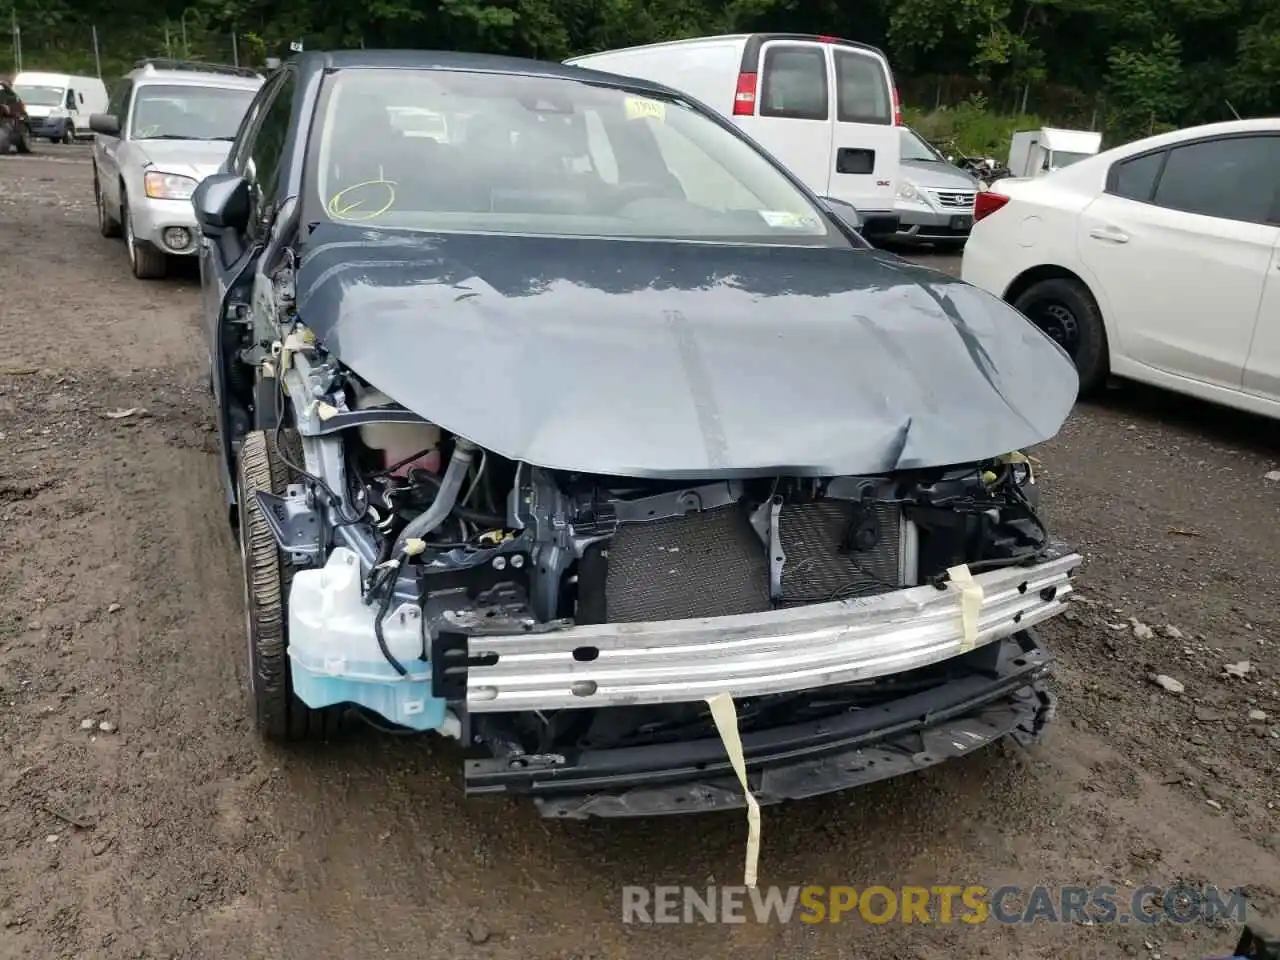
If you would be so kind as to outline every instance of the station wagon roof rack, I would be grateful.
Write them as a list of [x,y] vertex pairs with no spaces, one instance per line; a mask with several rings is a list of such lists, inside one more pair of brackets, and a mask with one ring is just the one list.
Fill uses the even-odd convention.
[[251,68],[197,61],[166,58],[143,58],[136,61],[134,65],[135,69],[149,68],[156,70],[185,70],[195,72],[212,73],[249,78],[261,78],[261,73]]

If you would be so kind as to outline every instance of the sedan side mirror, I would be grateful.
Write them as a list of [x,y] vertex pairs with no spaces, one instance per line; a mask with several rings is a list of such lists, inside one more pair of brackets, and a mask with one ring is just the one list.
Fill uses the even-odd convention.
[[845,201],[825,196],[823,200],[830,211],[848,226],[865,238],[893,236],[898,230],[901,223],[896,215],[880,215],[862,216],[853,205]]
[[205,236],[216,236],[228,232],[242,233],[247,230],[250,214],[250,197],[248,180],[234,173],[216,173],[204,179],[193,192],[192,201],[197,221]]
[[95,133],[114,137],[120,135],[120,127],[117,116],[110,114],[96,113],[90,115],[89,122],[90,129]]

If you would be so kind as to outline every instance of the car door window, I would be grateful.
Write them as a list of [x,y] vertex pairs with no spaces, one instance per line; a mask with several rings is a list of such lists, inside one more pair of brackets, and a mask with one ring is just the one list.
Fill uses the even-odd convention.
[[839,121],[889,125],[893,121],[892,103],[884,68],[876,58],[846,50],[834,49],[837,90],[837,114]]
[[1118,162],[1109,170],[1107,192],[1123,198],[1145,202],[1151,200],[1166,154],[1165,150]]
[[1280,184],[1280,135],[1223,138],[1171,148],[1155,190],[1153,202],[1161,207],[1218,218],[1255,223],[1271,222]]
[[246,168],[251,146],[265,106],[272,101],[281,81],[274,78],[261,87],[242,119],[241,123],[229,154],[228,169],[232,172],[242,176],[246,175]]
[[119,84],[113,93],[109,101],[107,110],[108,114],[115,116],[122,126],[127,115],[126,105],[132,88],[132,82],[126,79]]
[[763,78],[759,115],[766,117],[827,120],[830,114],[825,50],[819,46],[774,45],[766,48],[763,60]]
[[133,81],[122,81],[116,89],[106,107],[106,112],[115,118],[115,122],[120,124],[120,136],[123,136],[125,125],[128,121],[129,111],[129,103],[133,98]]
[[247,140],[243,174],[250,183],[251,211],[251,233],[259,227],[262,216],[275,196],[280,174],[280,167],[291,118],[293,94],[296,85],[295,74],[290,70],[284,76],[269,99],[263,102],[260,122]]

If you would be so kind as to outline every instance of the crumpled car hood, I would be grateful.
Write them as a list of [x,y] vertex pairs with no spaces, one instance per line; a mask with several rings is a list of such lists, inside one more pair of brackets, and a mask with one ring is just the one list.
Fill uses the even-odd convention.
[[231,143],[226,141],[176,140],[137,141],[145,163],[162,172],[193,177],[197,182],[216,172],[230,152]]
[[1068,355],[1012,308],[971,285],[883,253],[853,250],[507,236],[425,234],[322,223],[307,238],[296,278],[297,312],[326,348],[363,378],[415,413],[504,457],[554,469],[630,477],[708,478],[775,474],[846,475],[963,463],[998,455],[1048,439],[1057,432],[1077,397],[1078,379]]

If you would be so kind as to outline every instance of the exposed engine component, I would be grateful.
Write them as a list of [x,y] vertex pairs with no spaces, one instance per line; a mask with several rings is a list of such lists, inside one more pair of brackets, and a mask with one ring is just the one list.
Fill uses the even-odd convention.
[[[451,678],[465,677],[467,655],[457,636],[552,631],[578,624],[632,623],[722,617],[868,597],[945,579],[948,567],[965,562],[975,571],[1035,561],[1048,542],[1033,508],[1035,478],[1029,461],[1020,456],[962,467],[900,472],[890,476],[816,478],[775,476],[697,483],[574,474],[508,461],[424,421],[332,361],[300,330],[281,347],[281,377],[291,398],[304,455],[304,480],[282,497],[258,493],[282,546],[296,565],[291,646],[297,688],[317,702],[355,701],[409,727],[462,731],[443,704],[463,694]],[[541,750],[602,735],[596,710],[517,714],[507,723],[487,717],[480,735],[496,750]],[[611,740],[628,743],[669,728],[694,707],[607,710]]]

